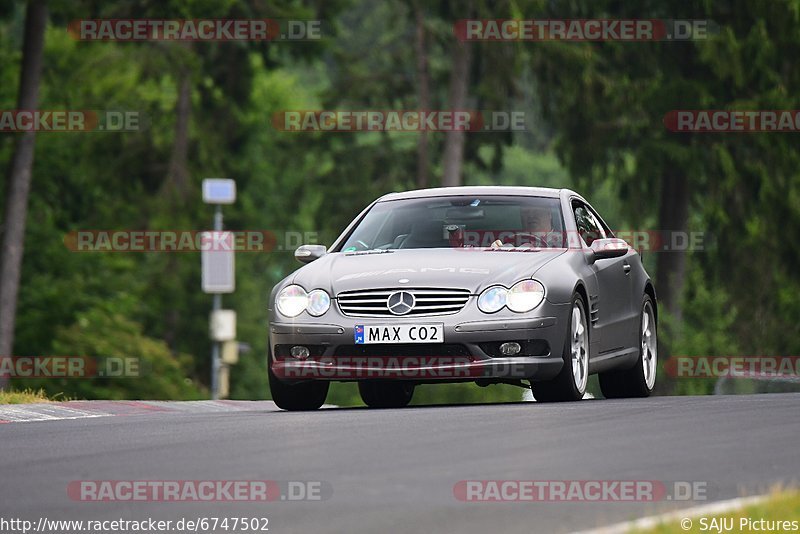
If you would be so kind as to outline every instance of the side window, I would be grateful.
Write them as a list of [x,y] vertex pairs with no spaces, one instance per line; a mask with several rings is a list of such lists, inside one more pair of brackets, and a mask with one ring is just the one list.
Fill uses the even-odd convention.
[[587,246],[591,246],[592,242],[596,239],[604,238],[605,234],[600,224],[585,204],[577,200],[572,202],[572,206],[578,232],[581,237]]
[[605,238],[611,238],[615,237],[613,233],[606,223],[602,220],[598,214],[593,208],[589,207],[589,209],[592,214],[594,219],[598,225],[602,228]]

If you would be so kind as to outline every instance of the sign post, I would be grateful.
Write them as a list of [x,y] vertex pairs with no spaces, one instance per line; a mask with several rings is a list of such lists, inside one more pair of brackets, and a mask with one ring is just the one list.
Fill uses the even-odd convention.
[[[227,372],[223,373],[225,384],[220,385],[220,379],[223,375],[221,359],[221,342],[235,340],[235,310],[222,310],[222,293],[232,293],[235,289],[235,260],[232,234],[216,240],[223,231],[222,204],[233,204],[236,198],[236,186],[234,180],[218,178],[208,178],[203,180],[202,189],[204,203],[215,205],[214,226],[214,234],[206,233],[200,241],[206,245],[201,250],[201,283],[203,292],[214,295],[209,325],[210,335],[212,341],[211,392],[212,399],[218,400],[221,389],[228,395]],[[214,243],[228,242],[231,246],[221,250],[214,250]]]

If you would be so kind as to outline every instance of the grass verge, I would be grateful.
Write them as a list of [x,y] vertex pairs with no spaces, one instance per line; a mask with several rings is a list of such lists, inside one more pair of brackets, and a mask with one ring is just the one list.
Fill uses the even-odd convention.
[[719,532],[796,532],[800,531],[800,490],[775,490],[767,500],[736,510],[725,513],[684,518],[668,522],[652,529],[640,530],[632,530],[637,534],[663,534]]
[[48,398],[43,389],[35,390],[29,388],[24,390],[0,390],[0,404],[23,404],[49,402],[70,400],[59,393],[52,398]]

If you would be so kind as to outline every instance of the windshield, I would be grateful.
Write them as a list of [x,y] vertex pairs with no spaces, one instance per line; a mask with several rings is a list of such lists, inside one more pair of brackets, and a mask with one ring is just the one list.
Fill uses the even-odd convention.
[[477,197],[453,196],[416,199],[396,200],[379,202],[371,209],[350,234],[340,250],[346,252],[380,249],[386,250],[395,249],[490,247],[497,248],[526,247],[541,248],[563,248],[564,232],[560,203],[557,198],[517,196],[491,196]]

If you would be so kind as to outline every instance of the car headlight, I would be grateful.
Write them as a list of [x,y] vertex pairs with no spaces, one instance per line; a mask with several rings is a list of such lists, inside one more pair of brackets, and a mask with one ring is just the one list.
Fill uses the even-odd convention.
[[303,312],[308,307],[309,301],[309,296],[303,288],[297,285],[289,285],[279,292],[276,301],[276,305],[279,312],[284,316],[292,318],[297,316]]
[[308,303],[307,310],[310,315],[317,317],[322,315],[330,308],[331,300],[328,294],[323,290],[317,289],[312,291],[308,295]]
[[494,313],[502,309],[506,304],[508,291],[505,287],[499,286],[493,286],[483,291],[478,299],[478,308],[485,313]]
[[509,309],[515,312],[527,312],[532,310],[538,306],[544,299],[545,290],[541,283],[533,280],[523,280],[514,285],[508,292],[506,300],[506,304]]

